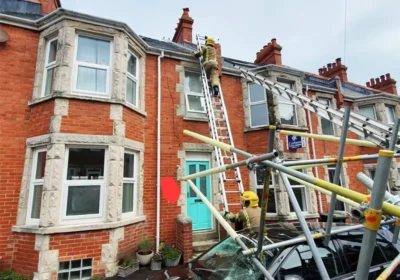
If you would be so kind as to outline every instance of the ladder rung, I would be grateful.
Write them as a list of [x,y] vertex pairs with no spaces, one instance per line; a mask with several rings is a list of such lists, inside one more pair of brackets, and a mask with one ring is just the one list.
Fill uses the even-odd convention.
[[230,206],[238,206],[242,204],[239,203],[233,203],[229,204],[226,205]]
[[240,191],[225,191],[225,193],[240,193]]
[[222,130],[228,130],[228,128],[226,127],[217,127],[217,129]]
[[219,139],[230,139],[230,137],[228,136],[218,136]]
[[238,179],[226,179],[223,181],[236,182],[240,182],[240,180]]
[[215,118],[216,121],[225,121],[225,119],[223,118]]

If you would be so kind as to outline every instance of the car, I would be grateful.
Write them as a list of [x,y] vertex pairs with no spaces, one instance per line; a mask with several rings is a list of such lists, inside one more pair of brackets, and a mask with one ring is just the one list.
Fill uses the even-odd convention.
[[[243,256],[241,248],[232,238],[228,237],[186,264],[167,269],[147,279],[150,280],[163,280],[168,279],[173,280],[194,279],[198,280],[207,279],[221,279],[234,280],[238,279],[255,280],[265,279],[263,275],[252,262],[249,256]],[[338,280],[349,280],[355,278],[364,230],[364,228],[347,231],[339,234],[332,235],[328,246],[323,245],[323,238],[315,240],[319,253],[331,279]],[[307,242],[304,242],[275,249],[264,251],[261,262],[276,280],[311,280],[321,279],[320,275]],[[391,243],[393,235],[387,226],[383,226],[378,231],[368,279],[376,279],[380,274],[397,256],[400,252],[400,245]],[[265,226],[266,233],[264,240],[264,245],[285,241],[304,235],[299,223],[275,223]],[[258,234],[253,231],[247,229],[237,232],[248,248],[257,248]],[[312,233],[325,232],[326,223],[316,222],[307,224]],[[396,268],[388,279],[400,279],[400,268]],[[334,223],[331,230],[347,227],[355,224]]]

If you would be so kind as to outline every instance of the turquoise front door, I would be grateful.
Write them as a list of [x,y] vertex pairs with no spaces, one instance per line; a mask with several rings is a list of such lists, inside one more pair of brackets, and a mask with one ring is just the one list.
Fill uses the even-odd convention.
[[[212,228],[211,219],[211,212],[187,183],[187,211],[188,215],[192,220],[192,230],[206,230]],[[198,187],[204,196],[210,201],[211,195],[211,191],[210,176],[193,179],[192,182]],[[209,161],[186,161],[186,171],[187,175],[195,173],[209,169]]]

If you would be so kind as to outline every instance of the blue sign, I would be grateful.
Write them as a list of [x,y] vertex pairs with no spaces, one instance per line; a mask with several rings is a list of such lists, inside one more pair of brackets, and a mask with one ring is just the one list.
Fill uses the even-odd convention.
[[305,138],[301,137],[302,136],[287,135],[286,139],[287,141],[287,149],[289,150],[298,149],[306,147],[306,143]]

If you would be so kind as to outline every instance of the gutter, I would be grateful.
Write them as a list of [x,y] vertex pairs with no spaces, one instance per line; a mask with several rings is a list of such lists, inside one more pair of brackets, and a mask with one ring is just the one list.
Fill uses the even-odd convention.
[[308,86],[308,89],[320,91],[324,91],[328,93],[336,93],[337,91],[337,89],[334,89],[318,85],[309,84],[307,83],[303,83],[303,88],[307,88]]
[[160,237],[160,199],[161,201],[160,192],[161,187],[160,184],[160,166],[161,156],[160,152],[161,136],[161,60],[164,56],[164,51],[161,51],[161,55],[159,56],[158,57],[158,94],[157,117],[157,172],[157,208],[156,219],[157,217],[156,226],[156,253],[160,252],[159,251]]

